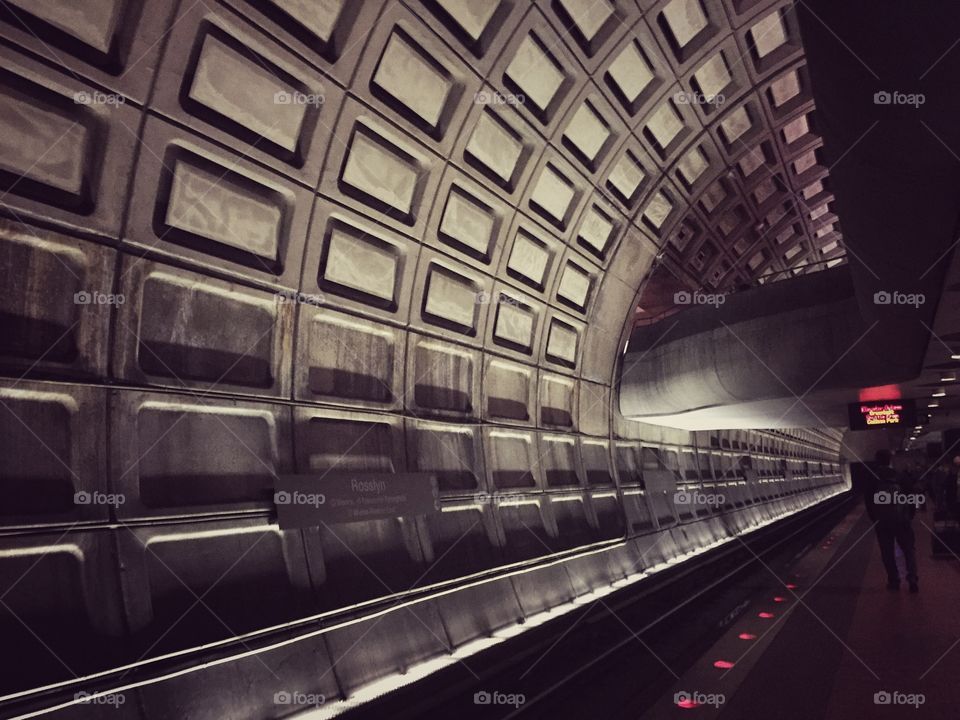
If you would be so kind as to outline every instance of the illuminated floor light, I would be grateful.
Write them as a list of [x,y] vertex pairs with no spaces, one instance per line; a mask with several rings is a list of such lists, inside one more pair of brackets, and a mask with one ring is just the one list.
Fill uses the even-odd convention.
[[730,669],[734,667],[735,663],[725,660],[718,660],[713,663],[715,668],[722,669]]
[[755,634],[747,633],[740,633],[738,636],[739,639],[744,640],[752,640],[756,639],[757,636]]
[[770,619],[774,617],[774,613],[764,612],[760,612],[759,614],[758,612],[758,617],[762,619]]
[[785,585],[786,589],[793,590],[797,588],[798,586],[793,583],[789,583]]
[[699,703],[690,698],[684,698],[676,702],[678,707],[685,709],[691,709],[699,706]]
[[781,596],[777,596],[772,599],[776,603],[781,603],[785,602],[785,598]]

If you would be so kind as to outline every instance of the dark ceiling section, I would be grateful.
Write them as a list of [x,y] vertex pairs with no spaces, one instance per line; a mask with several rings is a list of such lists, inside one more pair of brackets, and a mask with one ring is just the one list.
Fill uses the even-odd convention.
[[[823,162],[830,167],[838,215],[843,218],[848,255],[865,320],[878,324],[864,342],[885,362],[894,364],[902,378],[915,376],[920,368],[936,306],[950,258],[949,251],[957,237],[960,206],[960,128],[955,121],[960,113],[960,95],[955,86],[960,72],[960,50],[955,46],[960,29],[960,10],[955,3],[929,1],[904,3],[888,1],[866,3],[808,0],[797,5],[823,136]],[[875,292],[921,293],[929,301],[920,306],[875,304]],[[923,95],[923,101],[910,102],[910,96]]]

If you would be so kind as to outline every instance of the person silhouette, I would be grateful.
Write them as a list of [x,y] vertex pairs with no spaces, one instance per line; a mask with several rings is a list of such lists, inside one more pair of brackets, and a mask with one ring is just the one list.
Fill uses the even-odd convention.
[[873,465],[873,477],[868,481],[865,502],[868,515],[874,523],[881,556],[888,578],[888,590],[899,590],[900,579],[895,556],[895,544],[899,546],[904,556],[907,570],[906,576],[911,594],[919,591],[914,533],[912,523],[917,501],[909,478],[896,472],[891,466],[892,457],[889,450],[881,449],[876,453]]

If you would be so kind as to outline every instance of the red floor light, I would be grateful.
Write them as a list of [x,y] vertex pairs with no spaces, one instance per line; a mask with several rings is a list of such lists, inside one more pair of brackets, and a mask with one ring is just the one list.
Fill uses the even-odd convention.
[[793,590],[797,588],[797,585],[792,583],[789,583],[785,585],[786,589]]
[[676,703],[678,707],[686,709],[691,709],[699,706],[700,704],[689,698],[684,698]]
[[756,635],[749,633],[741,633],[738,637],[742,640],[752,640],[756,639]]
[[734,667],[734,663],[729,661],[723,660],[718,660],[713,663],[714,667],[721,669],[729,669]]
[[775,596],[772,600],[776,603],[781,603],[785,601],[785,598],[781,596]]
[[758,617],[764,619],[769,619],[774,617],[775,616],[771,613],[767,612],[760,612],[759,614],[758,612]]

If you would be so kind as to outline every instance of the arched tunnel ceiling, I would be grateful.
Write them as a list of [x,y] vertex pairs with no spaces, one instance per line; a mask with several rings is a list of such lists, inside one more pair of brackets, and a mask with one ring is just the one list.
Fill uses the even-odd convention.
[[[124,107],[87,105],[68,143],[56,142],[57,122],[37,136],[21,125],[11,128],[11,172],[27,174],[5,199],[15,216],[77,226],[133,254],[143,253],[259,287],[298,290],[329,305],[401,327],[419,327],[462,344],[607,384],[631,293],[645,276],[654,246],[665,252],[667,266],[695,287],[725,287],[790,268],[818,268],[817,261],[841,262],[842,247],[826,176],[796,17],[791,2],[672,0],[668,2],[388,2],[295,4],[238,2],[181,7],[174,18],[167,2],[138,17],[107,1],[73,21],[50,4],[8,2],[4,35],[25,48],[63,65],[62,86],[37,95],[51,104],[91,80],[129,99]],[[24,79],[41,71],[13,54],[10,69]],[[143,261],[130,261],[120,280],[149,271]],[[44,161],[30,168],[31,157],[52,142]],[[475,303],[503,292],[508,302]],[[223,210],[242,209],[235,220],[224,219]],[[31,108],[14,107],[29,122]]]

